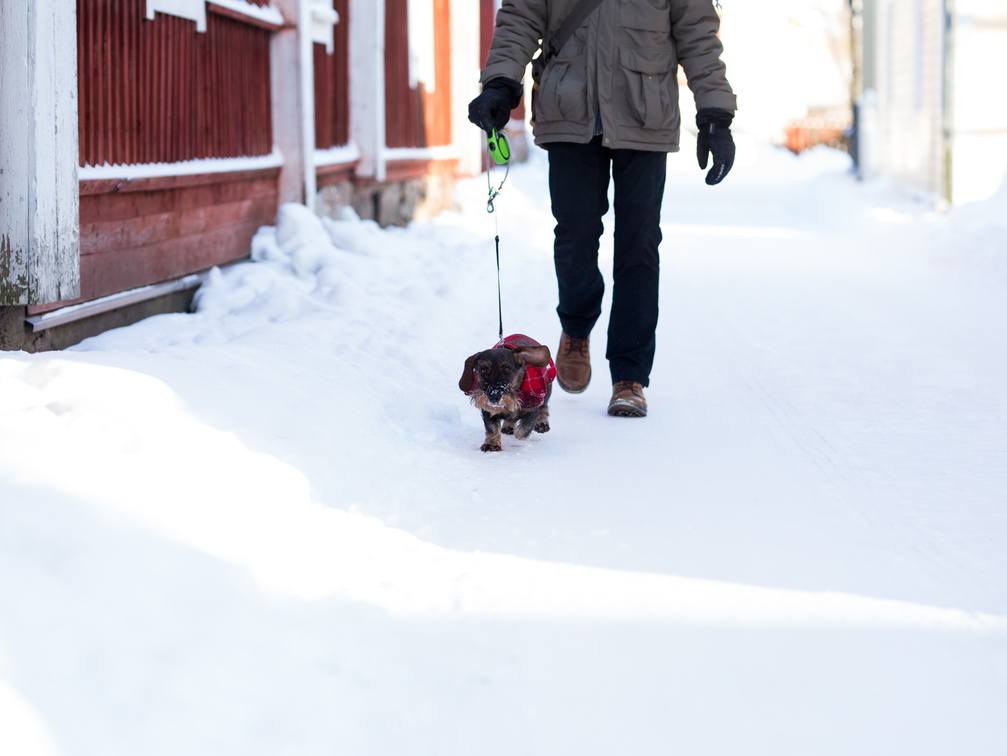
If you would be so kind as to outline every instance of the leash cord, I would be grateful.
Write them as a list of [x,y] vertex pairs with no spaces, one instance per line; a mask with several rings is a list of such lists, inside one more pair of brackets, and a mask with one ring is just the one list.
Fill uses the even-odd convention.
[[502,305],[501,271],[500,266],[500,238],[498,233],[495,238],[496,248],[497,275],[498,293],[498,307],[499,329],[499,335],[500,343],[503,343],[503,328]]
[[496,189],[493,188],[492,181],[493,163],[487,154],[487,171],[486,169],[488,191],[487,212],[491,214],[495,212],[495,200],[499,195],[509,174],[509,162],[505,164],[505,168],[504,175]]
[[500,252],[499,217],[495,212],[495,200],[499,195],[508,176],[510,167],[509,158],[505,165],[504,175],[496,189],[493,188],[492,174],[494,162],[487,151],[487,167],[486,171],[488,192],[487,212],[494,215],[495,231],[495,244],[497,275],[499,334],[499,345],[503,342],[502,290],[501,277]]

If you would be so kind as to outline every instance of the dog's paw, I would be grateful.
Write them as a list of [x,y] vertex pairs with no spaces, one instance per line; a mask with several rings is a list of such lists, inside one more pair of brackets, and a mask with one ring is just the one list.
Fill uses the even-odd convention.
[[513,423],[504,423],[501,428],[501,433],[509,435],[514,435],[515,431],[515,427]]
[[502,445],[498,442],[487,442],[480,447],[482,452],[498,452],[502,451]]
[[537,423],[534,427],[534,431],[540,433],[545,433],[550,431],[550,424],[546,421],[542,421]]

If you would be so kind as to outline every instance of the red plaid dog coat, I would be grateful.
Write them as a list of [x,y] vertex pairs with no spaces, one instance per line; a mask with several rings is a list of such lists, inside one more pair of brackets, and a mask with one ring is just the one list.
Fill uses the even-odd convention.
[[[523,409],[528,410],[539,407],[545,402],[549,388],[556,376],[556,369],[552,359],[546,368],[540,368],[529,365],[525,366],[525,377],[521,386],[517,393]],[[498,342],[494,348],[506,348],[512,350],[520,346],[541,346],[540,343],[522,334],[513,334]],[[473,388],[465,394],[470,395],[479,390],[479,380],[476,374]]]

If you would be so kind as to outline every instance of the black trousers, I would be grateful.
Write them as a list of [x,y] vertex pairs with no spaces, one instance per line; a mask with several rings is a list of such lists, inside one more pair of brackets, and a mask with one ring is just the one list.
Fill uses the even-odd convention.
[[610,177],[614,182],[614,252],[612,302],[609,320],[607,353],[612,381],[634,380],[648,387],[655,351],[655,335],[658,318],[660,217],[666,177],[667,153],[635,150],[614,150],[603,147],[600,135],[588,144],[548,143],[550,192],[553,214],[556,220],[554,256],[559,292],[558,314],[563,330],[573,338],[587,338],[599,317],[605,286],[598,264],[599,241],[604,230],[602,218],[609,209],[608,192]]

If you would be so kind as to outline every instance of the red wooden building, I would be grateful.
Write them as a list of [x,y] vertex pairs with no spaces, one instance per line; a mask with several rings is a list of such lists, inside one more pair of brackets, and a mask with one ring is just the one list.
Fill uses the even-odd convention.
[[[466,103],[476,94],[487,20],[493,13],[493,0],[162,0],[39,0],[23,5],[3,2],[0,28],[0,133],[15,137],[0,144],[0,348],[34,350],[60,347],[155,312],[185,308],[207,269],[247,257],[255,229],[273,223],[279,203],[302,202],[325,214],[348,207],[383,224],[402,223],[446,206],[455,176],[480,171],[480,136],[466,121]],[[36,103],[34,118],[24,121],[24,103]],[[36,68],[22,76],[20,63],[27,56]],[[16,148],[19,137],[30,147]]]

